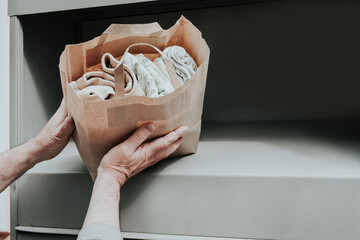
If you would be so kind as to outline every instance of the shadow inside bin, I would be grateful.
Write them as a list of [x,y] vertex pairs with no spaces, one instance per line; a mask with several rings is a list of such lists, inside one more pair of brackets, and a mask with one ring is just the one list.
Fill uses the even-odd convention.
[[315,143],[317,147],[321,146],[330,150],[345,152],[360,157],[360,147],[358,147],[360,142],[360,119],[328,119],[326,120],[277,121],[271,121],[265,122],[261,121],[255,122],[245,122],[221,124],[217,123],[206,123],[201,126],[203,130],[201,136],[200,141],[260,141],[282,148],[291,149],[296,152],[300,149],[299,145],[312,151]]
[[[259,142],[272,146],[279,151],[290,153],[290,156],[298,156],[297,160],[302,156],[306,159],[314,158],[321,168],[321,162],[325,160],[324,164],[338,163],[340,159],[344,164],[356,166],[360,163],[360,133],[359,120],[354,119],[352,120],[332,120],[276,122],[253,122],[231,123],[224,124],[218,123],[203,123],[200,142],[217,142],[221,143],[232,142]],[[178,167],[173,165],[181,164],[182,160],[194,156],[192,160],[196,161],[197,154],[202,154],[201,151],[193,155],[170,159],[166,159],[147,169],[132,178],[124,185],[121,203],[123,208],[127,208],[145,193],[152,184],[171,171],[165,171],[170,167]],[[296,169],[298,163],[293,159],[283,159],[290,164],[292,160]],[[239,159],[247,158],[247,156],[242,156],[243,151],[239,150]],[[221,145],[218,145],[218,152],[222,149]],[[310,160],[309,165],[315,162]]]
[[23,58],[24,72],[22,82],[22,92],[24,113],[24,121],[32,123],[31,129],[26,127],[25,131],[25,137],[24,141],[32,137],[39,132],[59,107],[63,96],[58,65],[60,56],[66,44],[76,43],[76,25],[74,25],[72,20],[63,14],[58,13],[52,14],[43,14],[27,16],[21,16],[21,22],[23,31],[24,45],[24,60]]

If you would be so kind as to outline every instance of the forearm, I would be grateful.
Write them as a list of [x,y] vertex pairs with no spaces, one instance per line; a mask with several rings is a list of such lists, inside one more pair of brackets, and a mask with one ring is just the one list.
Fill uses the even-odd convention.
[[37,150],[34,142],[31,139],[31,141],[0,154],[0,192],[7,188],[10,184],[22,175],[40,161],[37,156]]
[[119,211],[120,195],[120,185],[119,181],[107,174],[101,173],[103,172],[98,172],[98,175],[94,184],[93,190],[87,214],[84,223],[84,227],[90,224],[95,223],[101,223],[108,224],[115,227],[115,228],[120,229]]
[[1,192],[14,181],[36,164],[42,161],[51,159],[58,155],[62,151],[69,141],[69,140],[74,128],[74,123],[72,118],[67,113],[64,99],[59,108],[41,132],[35,137],[26,143],[22,145],[3,153],[0,153],[0,192]]

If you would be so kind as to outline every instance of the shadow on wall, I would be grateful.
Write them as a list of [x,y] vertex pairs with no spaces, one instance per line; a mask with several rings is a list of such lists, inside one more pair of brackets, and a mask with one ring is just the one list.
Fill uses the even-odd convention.
[[[288,120],[341,118],[360,118],[360,96],[358,92],[360,82],[357,80],[360,50],[359,44],[360,38],[356,23],[360,21],[359,9],[360,3],[345,1],[333,2],[329,4],[322,1],[273,1],[255,4],[247,4],[224,7],[191,10],[123,17],[119,11],[119,17],[108,18],[104,10],[98,10],[97,19],[87,19],[79,10],[80,24],[64,13],[58,13],[24,16],[23,21],[26,60],[42,104],[49,116],[55,111],[62,96],[58,67],[59,56],[66,44],[73,43],[80,39],[87,40],[98,35],[112,23],[140,23],[157,21],[165,28],[174,23],[182,14],[190,20],[201,30],[211,49],[211,55],[204,108],[204,122],[231,121]],[[45,27],[47,34],[43,34]]]
[[[318,0],[311,1],[288,0],[290,1],[273,1],[250,4],[243,4],[225,7],[178,11],[167,13],[147,14],[136,16],[91,19],[82,21],[81,30],[84,41],[99,35],[110,23],[141,23],[158,21],[163,28],[171,26],[180,15],[184,15],[201,31],[211,50],[204,109],[204,122],[243,121],[288,120],[342,118],[359,118],[360,102],[358,72],[360,49],[360,34],[356,30],[360,17],[359,13],[360,2],[350,1],[331,1],[331,3]],[[106,11],[98,13],[106,17]]]

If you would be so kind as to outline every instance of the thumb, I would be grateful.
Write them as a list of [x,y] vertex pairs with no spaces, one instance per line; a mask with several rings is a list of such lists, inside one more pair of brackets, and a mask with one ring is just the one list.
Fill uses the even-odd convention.
[[134,150],[138,148],[155,130],[155,126],[151,123],[147,123],[139,127],[126,141],[126,142],[131,149]]
[[75,126],[74,122],[71,116],[67,116],[64,120],[59,127],[58,137],[61,139],[68,139],[74,130]]
[[57,126],[63,122],[67,116],[68,115],[66,105],[64,100],[63,98],[59,107],[53,116],[52,115],[51,122],[53,122]]

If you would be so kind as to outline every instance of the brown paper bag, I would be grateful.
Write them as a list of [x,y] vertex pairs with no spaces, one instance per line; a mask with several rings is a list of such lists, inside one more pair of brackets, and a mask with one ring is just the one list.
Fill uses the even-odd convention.
[[[189,131],[185,134],[183,144],[169,157],[175,157],[195,153],[197,149],[201,127],[201,120],[210,50],[198,29],[189,21],[182,16],[174,26],[164,31],[158,23],[125,25],[119,24],[112,24],[101,36],[87,42],[75,45],[67,45],[64,51],[61,55],[59,64],[62,87],[69,114],[73,117],[76,127],[73,138],[83,160],[88,168],[92,178],[95,179],[98,166],[103,156],[114,146],[123,141],[141,125],[147,122],[153,122],[157,129],[150,138],[154,138],[164,135],[182,125],[188,125]],[[152,45],[161,50],[169,46],[175,45],[182,46],[194,59],[198,67],[197,72],[184,85],[180,86],[175,82],[176,78],[176,73],[167,66],[175,91],[169,94],[158,98],[149,98],[142,96],[124,96],[124,82],[122,78],[123,68],[119,65],[115,70],[115,97],[105,101],[101,100],[86,101],[81,99],[75,92],[69,83],[78,79],[85,73],[95,68],[99,64],[104,53],[110,53],[115,57],[120,58],[129,46],[135,43],[144,43]],[[157,51],[147,45],[134,44],[131,48],[133,54],[140,53],[159,55]]]

